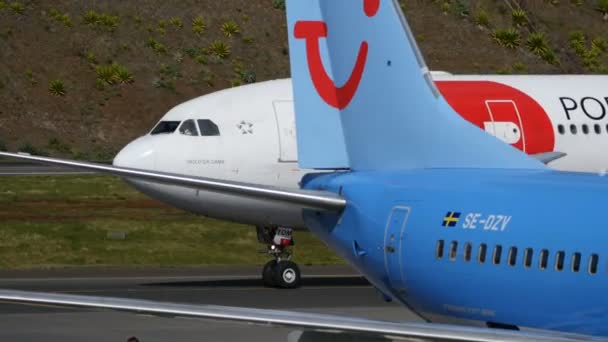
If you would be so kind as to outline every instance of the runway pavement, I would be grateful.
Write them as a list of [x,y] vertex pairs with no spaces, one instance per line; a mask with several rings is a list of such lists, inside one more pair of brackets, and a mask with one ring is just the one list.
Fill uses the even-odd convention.
[[93,174],[93,172],[89,172],[61,167],[38,164],[21,162],[4,162],[0,162],[0,176],[13,176],[36,175],[40,176],[43,175],[76,175]]
[[[414,314],[393,303],[385,303],[372,287],[362,278],[346,267],[333,266],[329,267],[303,267],[303,287],[295,290],[283,290],[262,287],[258,267],[217,267],[174,269],[70,269],[39,271],[0,271],[0,288],[69,293],[88,295],[134,298],[193,304],[197,303],[327,313],[390,320],[418,320]],[[28,305],[0,302],[0,341],[55,341],[59,342],[84,341],[125,341],[134,335],[142,342],[171,341],[285,341],[292,329],[245,325],[205,320],[178,318],[163,318],[123,313],[78,309],[68,309],[45,305]]]

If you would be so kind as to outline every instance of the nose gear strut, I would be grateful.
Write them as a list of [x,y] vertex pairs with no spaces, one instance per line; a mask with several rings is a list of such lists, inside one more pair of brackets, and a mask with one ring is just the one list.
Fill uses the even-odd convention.
[[273,259],[266,263],[263,269],[262,274],[264,285],[269,287],[288,288],[298,288],[301,284],[301,276],[299,268],[295,262],[291,261],[292,252],[290,247],[294,245],[293,236],[293,229],[284,227],[256,227],[257,233],[258,241],[267,245],[266,249],[262,251],[273,257]]

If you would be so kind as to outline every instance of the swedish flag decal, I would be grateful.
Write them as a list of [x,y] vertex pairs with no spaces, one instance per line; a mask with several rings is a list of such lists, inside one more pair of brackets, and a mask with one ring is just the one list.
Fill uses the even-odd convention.
[[442,226],[445,227],[454,227],[458,223],[461,213],[459,212],[455,212],[451,211],[446,214],[446,215],[443,220]]

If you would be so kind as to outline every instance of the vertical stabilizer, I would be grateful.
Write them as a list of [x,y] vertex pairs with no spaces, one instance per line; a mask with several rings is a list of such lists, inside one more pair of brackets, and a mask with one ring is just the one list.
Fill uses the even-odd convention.
[[543,168],[542,164],[480,130],[460,117],[445,101],[438,92],[397,2],[392,0],[287,0],[287,9],[291,65],[294,93],[300,166],[308,168],[321,168],[350,167],[355,170],[461,167],[472,168]]

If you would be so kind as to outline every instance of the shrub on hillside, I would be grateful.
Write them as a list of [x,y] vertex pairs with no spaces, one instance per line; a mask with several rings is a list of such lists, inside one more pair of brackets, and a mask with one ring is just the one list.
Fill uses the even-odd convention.
[[513,49],[519,46],[521,42],[521,36],[518,30],[514,28],[509,28],[507,29],[496,29],[493,34],[493,38],[501,45]]
[[487,27],[489,27],[490,23],[489,15],[485,10],[481,9],[480,8],[475,15],[475,23],[480,26]]
[[220,40],[214,40],[209,47],[209,51],[215,56],[220,59],[224,59],[230,56],[231,51],[230,50],[230,46],[227,45],[227,44]]
[[539,56],[541,56],[549,49],[548,45],[547,40],[543,32],[532,32],[526,41],[526,45],[531,52]]
[[233,21],[230,21],[223,23],[221,27],[221,30],[225,36],[230,37],[240,32],[240,29],[237,23]]
[[49,83],[49,91],[52,95],[59,96],[64,96],[66,93],[66,88],[64,83],[62,80],[56,79],[58,80],[54,80]]
[[25,5],[19,2],[12,2],[10,5],[11,10],[15,13],[20,14],[24,14],[25,10]]
[[517,9],[512,12],[512,19],[513,25],[518,26],[522,26],[526,24],[528,19],[527,14],[524,10],[520,9]]
[[203,33],[206,30],[207,26],[205,20],[200,16],[198,16],[194,18],[192,22],[192,29],[195,34],[199,35]]

